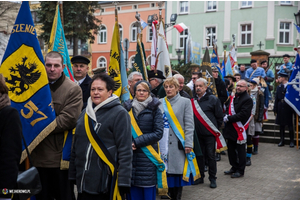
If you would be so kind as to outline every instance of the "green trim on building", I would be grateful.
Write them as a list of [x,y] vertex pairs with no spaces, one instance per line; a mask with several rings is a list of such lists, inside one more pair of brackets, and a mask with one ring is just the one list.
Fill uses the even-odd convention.
[[237,61],[238,64],[249,64],[250,66],[250,62],[251,58],[238,58]]
[[253,48],[249,47],[251,48],[238,48],[238,53],[242,53],[249,52],[249,53],[253,51]]
[[292,51],[294,47],[285,47],[277,46],[277,51]]
[[266,49],[274,49],[274,40],[267,40],[265,41],[266,43]]
[[173,51],[172,46],[174,45],[168,45],[170,55],[171,54],[172,54]]

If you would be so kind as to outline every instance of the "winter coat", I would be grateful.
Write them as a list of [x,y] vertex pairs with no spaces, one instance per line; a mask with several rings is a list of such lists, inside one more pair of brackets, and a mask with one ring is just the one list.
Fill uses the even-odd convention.
[[162,138],[163,134],[164,125],[161,111],[158,107],[160,103],[157,98],[153,97],[153,99],[144,110],[140,112],[137,118],[132,105],[132,100],[129,100],[124,103],[124,107],[128,112],[133,109],[133,114],[139,127],[142,131],[143,135],[136,138],[132,139],[137,149],[133,151],[132,170],[132,175],[131,184],[137,186],[152,186],[157,184],[157,178],[156,167],[150,159],[146,155],[141,148],[150,145],[158,152],[158,141]]
[[293,125],[293,116],[294,110],[285,102],[284,98],[286,93],[286,89],[283,84],[282,84],[278,86],[276,90],[274,108],[274,112],[277,113],[276,118],[276,124],[281,125]]
[[[16,186],[20,160],[22,151],[22,126],[19,115],[18,111],[14,108],[10,106],[6,106],[0,110],[0,122],[1,120],[0,127],[0,188],[9,188],[7,189],[17,188]],[[0,198],[9,198],[9,195],[4,195],[1,191]]]
[[216,88],[219,100],[220,100],[221,104],[221,106],[223,106],[225,101],[227,100],[228,96],[225,83],[219,76],[217,79],[213,79],[215,80]]
[[[169,130],[168,147],[168,167],[167,174],[183,174],[184,163],[185,159],[185,153],[184,148],[187,147],[193,148],[194,123],[192,106],[190,99],[182,97],[178,94],[169,100],[175,115],[177,118],[185,134],[185,147],[179,149],[180,145],[177,143],[181,142],[179,140],[173,131],[171,126]],[[159,107],[164,114],[163,105],[161,104]],[[160,99],[161,103],[163,103],[163,99]]]
[[90,92],[89,85],[92,79],[87,75],[86,76],[86,77],[82,83],[80,85],[82,92],[83,107],[82,110],[85,108],[86,108],[87,104],[87,101],[90,96]]
[[262,91],[260,90],[258,90],[258,95],[256,97],[256,110],[254,118],[255,122],[261,122],[263,121],[264,111],[264,95]]
[[62,152],[64,140],[64,131],[70,130],[75,128],[77,120],[81,112],[82,106],[83,105],[82,98],[82,93],[80,87],[75,83],[68,78],[62,73],[61,77],[54,83],[50,85],[51,95],[53,100],[53,104],[56,115],[56,121],[57,125],[54,131],[53,131],[33,150],[31,155],[34,167],[55,168],[59,168],[62,156]]
[[253,106],[253,102],[251,98],[246,91],[234,97],[234,107],[236,114],[231,116],[228,115],[230,103],[230,101],[227,101],[226,109],[226,113],[228,116],[228,123],[227,121],[223,132],[225,134],[223,134],[225,138],[233,141],[237,141],[237,139],[238,135],[232,123],[235,122],[241,121],[242,124],[245,124],[248,120],[251,115],[251,111]]
[[95,111],[95,119],[92,119],[94,127],[98,125],[96,132],[97,134],[108,150],[110,154],[117,164],[118,176],[118,186],[130,187],[131,183],[132,157],[130,117],[125,109],[121,105],[117,96],[113,95],[114,96],[107,99],[109,102],[100,107],[93,108],[88,104],[92,104],[91,98],[88,99],[87,108],[82,111],[77,123],[73,146],[71,156],[69,172],[69,180],[76,180],[77,189],[79,193],[86,192],[90,194],[95,194],[104,193],[108,190],[110,186],[109,184],[111,176],[109,167],[105,164],[92,147],[85,130],[84,121],[84,114]]
[[190,99],[192,98],[190,96],[186,91],[182,90],[180,91],[179,92],[180,96]]
[[[221,127],[223,120],[223,113],[222,108],[220,102],[218,98],[211,94],[206,93],[205,95],[198,100],[197,101],[202,110],[214,125],[215,127],[219,129]],[[198,137],[209,136],[214,137],[214,135],[210,132],[207,129],[198,119],[194,114],[195,131],[196,130]]]
[[155,88],[151,90],[151,93],[154,94],[155,97],[160,98],[164,98],[166,95],[166,93],[164,89],[163,84],[165,82],[160,83],[156,88]]

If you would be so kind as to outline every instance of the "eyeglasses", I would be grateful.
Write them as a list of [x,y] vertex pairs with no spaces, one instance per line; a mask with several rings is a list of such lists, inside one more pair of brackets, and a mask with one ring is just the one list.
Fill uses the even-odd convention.
[[192,79],[197,79],[197,77],[193,77]]
[[236,85],[236,87],[246,87],[248,86]]
[[140,92],[147,93],[150,91],[139,89],[138,88],[137,92],[142,93]]

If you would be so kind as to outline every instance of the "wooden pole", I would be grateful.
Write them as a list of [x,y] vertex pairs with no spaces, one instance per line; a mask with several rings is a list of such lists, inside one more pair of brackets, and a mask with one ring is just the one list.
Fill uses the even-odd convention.
[[299,134],[298,130],[299,122],[299,117],[297,113],[296,118],[296,148],[299,149],[299,144],[298,140]]
[[64,27],[63,13],[63,1],[59,1],[59,6],[61,18],[62,27]]

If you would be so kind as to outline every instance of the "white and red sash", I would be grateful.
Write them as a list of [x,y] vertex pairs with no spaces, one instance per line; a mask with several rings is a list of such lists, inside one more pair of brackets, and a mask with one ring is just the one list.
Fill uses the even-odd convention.
[[222,134],[221,133],[210,120],[203,111],[195,99],[191,99],[191,101],[194,113],[198,120],[204,125],[207,130],[215,136],[216,142],[216,146],[217,152],[226,150],[227,148],[225,140]]
[[[232,123],[234,127],[237,132],[238,136],[237,141],[238,144],[243,144],[247,142],[247,136],[246,131],[249,125],[250,119],[251,121],[251,115],[244,125],[240,122],[242,121],[234,122]],[[230,96],[230,101],[229,112],[229,116],[235,115],[236,113],[234,109],[234,105],[233,101],[235,97],[236,96]]]
[[265,105],[264,107],[264,112],[263,121],[268,121],[268,109]]

